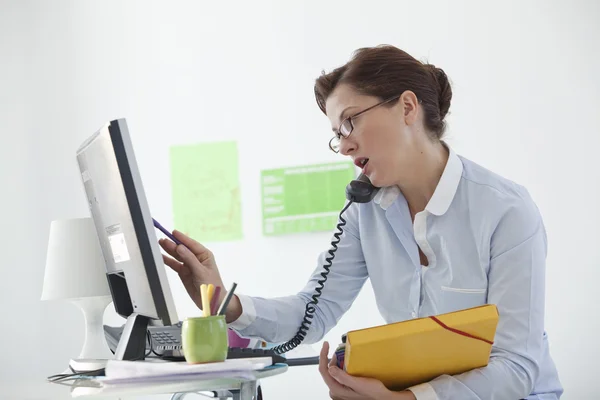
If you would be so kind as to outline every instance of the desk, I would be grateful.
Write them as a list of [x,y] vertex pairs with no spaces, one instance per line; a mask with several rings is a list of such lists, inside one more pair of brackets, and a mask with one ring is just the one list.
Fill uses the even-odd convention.
[[287,364],[276,364],[261,370],[253,371],[254,378],[249,380],[231,379],[215,379],[176,381],[146,382],[140,383],[100,386],[101,379],[80,379],[74,383],[70,382],[71,392],[72,397],[88,400],[109,397],[120,397],[159,394],[173,394],[171,400],[180,400],[190,393],[216,391],[219,399],[233,398],[235,400],[253,400],[256,393],[259,380],[284,373],[288,368]]

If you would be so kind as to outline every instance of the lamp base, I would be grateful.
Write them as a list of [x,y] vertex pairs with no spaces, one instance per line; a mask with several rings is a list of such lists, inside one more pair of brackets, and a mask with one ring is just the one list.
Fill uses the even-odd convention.
[[83,346],[81,351],[77,358],[72,358],[69,364],[72,369],[76,371],[91,371],[104,368],[108,359],[114,359],[114,355],[111,352],[106,341],[103,325],[103,317],[104,311],[107,306],[112,300],[112,296],[100,296],[77,299],[72,301],[81,309],[84,316],[85,322],[85,337]]
[[74,373],[98,371],[98,373],[103,372],[102,370],[105,368],[108,360],[106,359],[81,359],[71,359],[69,363],[70,367]]

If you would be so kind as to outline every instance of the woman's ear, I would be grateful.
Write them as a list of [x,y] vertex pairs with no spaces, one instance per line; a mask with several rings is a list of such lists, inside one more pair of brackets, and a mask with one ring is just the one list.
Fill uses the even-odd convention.
[[405,125],[410,125],[414,124],[417,120],[419,111],[418,104],[419,103],[417,97],[413,91],[407,90],[401,95],[399,100],[399,104],[402,108],[403,116],[405,120]]

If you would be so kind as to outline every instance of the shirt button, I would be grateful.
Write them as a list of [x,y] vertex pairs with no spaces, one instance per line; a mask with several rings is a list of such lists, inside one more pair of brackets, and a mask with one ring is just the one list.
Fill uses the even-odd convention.
[[417,313],[416,312],[412,312],[412,317],[415,318],[417,317]]

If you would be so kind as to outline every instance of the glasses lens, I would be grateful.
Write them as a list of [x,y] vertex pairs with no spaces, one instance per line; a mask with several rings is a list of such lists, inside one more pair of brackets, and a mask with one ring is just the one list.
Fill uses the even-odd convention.
[[348,137],[350,134],[353,128],[352,124],[350,119],[347,119],[343,121],[340,127],[340,132],[344,137]]
[[339,152],[339,147],[340,141],[338,137],[336,136],[335,136],[330,140],[329,145],[330,149],[335,152]]

